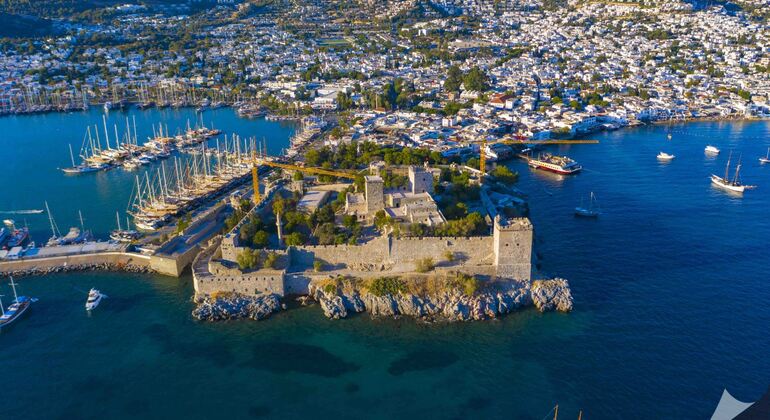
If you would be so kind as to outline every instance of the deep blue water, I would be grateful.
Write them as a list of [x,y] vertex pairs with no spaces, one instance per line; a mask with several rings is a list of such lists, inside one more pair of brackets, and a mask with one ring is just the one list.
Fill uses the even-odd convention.
[[[94,124],[98,127],[102,147],[105,143],[101,107],[94,107],[89,112],[65,113],[4,117],[0,118],[0,149],[4,157],[2,190],[0,201],[0,219],[13,218],[19,225],[28,224],[34,240],[42,244],[52,235],[46,215],[23,215],[3,213],[9,211],[35,209],[44,209],[44,200],[48,203],[59,227],[65,234],[68,227],[79,225],[78,209],[82,211],[85,227],[92,230],[97,237],[106,238],[111,230],[116,228],[116,212],[120,212],[123,224],[131,195],[135,188],[135,176],[142,177],[145,171],[151,171],[151,177],[157,173],[159,162],[134,171],[117,168],[104,172],[76,175],[66,175],[58,168],[72,166],[68,145],[72,145],[76,160],[88,126],[95,139]],[[114,123],[122,137],[126,130],[126,116],[132,131],[135,117],[138,142],[143,144],[161,124],[172,135],[184,132],[188,125],[194,126],[202,120],[205,125],[223,130],[223,135],[218,137],[223,147],[224,134],[230,142],[234,133],[244,139],[255,137],[261,142],[264,137],[269,154],[280,154],[288,144],[288,139],[294,131],[294,124],[271,122],[261,119],[250,120],[239,118],[231,108],[212,109],[197,115],[193,108],[140,111],[134,107],[125,112],[114,110],[110,112],[107,122],[111,145],[115,147]],[[173,160],[166,160],[167,176],[173,175]],[[209,145],[214,148],[217,139],[211,139]]]
[[[81,273],[21,279],[22,290],[41,299],[21,323],[0,334],[0,373],[5,385],[0,397],[0,418],[155,418],[173,416],[196,418],[318,417],[323,418],[543,418],[558,402],[561,418],[577,418],[578,410],[584,410],[584,418],[709,418],[724,388],[743,401],[756,401],[770,384],[768,282],[770,223],[770,167],[760,167],[756,159],[770,147],[770,123],[706,123],[645,127],[597,135],[602,143],[562,149],[587,167],[582,174],[564,179],[529,170],[519,161],[510,164],[522,174],[519,185],[529,196],[542,272],[570,279],[575,299],[575,311],[569,314],[541,314],[529,309],[493,322],[449,325],[423,325],[407,320],[371,320],[364,315],[341,321],[324,320],[319,307],[292,309],[265,322],[197,323],[190,318],[190,278],[175,279],[145,275]],[[740,199],[710,188],[708,173],[722,173],[729,149],[743,155],[745,182],[759,186]],[[572,210],[589,191],[595,191],[604,213],[598,220],[575,219]],[[83,309],[86,289],[97,286],[110,296],[90,318]],[[709,142],[722,148],[723,154],[712,161],[702,151]],[[659,164],[654,157],[661,150],[678,155],[669,165]]]

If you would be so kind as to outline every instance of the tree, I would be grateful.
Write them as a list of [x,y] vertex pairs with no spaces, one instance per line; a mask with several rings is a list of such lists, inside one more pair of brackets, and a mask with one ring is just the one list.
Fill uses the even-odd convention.
[[460,90],[461,85],[463,81],[463,74],[459,67],[453,64],[448,70],[446,79],[444,83],[444,90],[451,92],[456,92]]
[[306,239],[302,233],[298,232],[294,232],[290,234],[285,236],[284,241],[287,246],[300,246],[305,244]]
[[277,268],[276,267],[278,260],[278,256],[276,253],[270,252],[267,256],[264,262],[263,268],[267,268]]
[[482,92],[488,90],[488,77],[479,67],[475,66],[463,77],[463,84],[466,90],[477,91]]
[[253,235],[252,242],[253,246],[257,248],[266,248],[269,243],[269,235],[265,230],[260,230]]
[[518,173],[512,172],[507,166],[499,165],[492,171],[491,175],[496,179],[508,185],[514,184],[518,179]]
[[246,248],[238,254],[236,258],[239,266],[241,270],[248,270],[257,268],[259,263],[259,254],[250,248]]

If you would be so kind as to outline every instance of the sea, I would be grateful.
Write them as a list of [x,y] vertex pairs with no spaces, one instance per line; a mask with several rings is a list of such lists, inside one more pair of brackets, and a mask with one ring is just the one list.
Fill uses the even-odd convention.
[[[535,231],[537,277],[563,277],[570,281],[575,303],[572,313],[544,313],[529,308],[486,323],[426,324],[409,319],[371,319],[365,314],[338,321],[326,320],[318,306],[301,307],[288,300],[289,308],[266,321],[198,322],[191,317],[192,277],[172,278],[148,274],[72,273],[18,279],[19,291],[39,299],[18,323],[0,333],[0,419],[171,418],[466,418],[551,419],[558,404],[558,418],[611,419],[631,418],[694,419],[710,418],[725,388],[740,401],[756,402],[770,386],[770,285],[767,279],[770,266],[770,167],[758,164],[770,145],[770,122],[700,122],[636,127],[592,135],[600,144],[559,146],[551,151],[576,158],[585,168],[579,175],[563,177],[529,169],[521,160],[506,163],[521,176],[516,188],[527,195]],[[133,175],[115,171],[70,177],[55,169],[69,163],[67,144],[80,142],[86,126],[101,122],[101,110],[85,113],[0,117],[0,141],[5,167],[0,210],[39,208],[46,199],[59,224],[74,223],[78,208],[98,237],[113,228],[114,212],[126,209]],[[238,118],[230,109],[204,112],[203,121],[227,132],[267,139],[268,148],[279,153],[295,128],[288,124]],[[193,110],[133,111],[144,138],[160,120],[173,130],[196,118]],[[723,173],[731,150],[733,169],[740,159],[742,181],[758,187],[737,197],[711,187],[708,175]],[[593,191],[602,213],[596,220],[575,218],[573,209]],[[83,310],[87,292],[93,286],[110,296],[90,316]],[[37,241],[48,237],[46,215],[26,215]],[[704,155],[704,147],[710,144],[723,150],[716,158]],[[655,157],[662,150],[677,157],[667,164]],[[11,290],[4,278],[0,290],[7,303]],[[120,112],[109,115],[118,121],[126,117]]]

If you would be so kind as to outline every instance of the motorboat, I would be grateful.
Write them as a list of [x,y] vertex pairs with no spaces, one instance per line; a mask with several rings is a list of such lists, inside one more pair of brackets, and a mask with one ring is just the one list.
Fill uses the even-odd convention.
[[707,154],[716,155],[720,153],[720,149],[719,149],[716,147],[711,145],[707,145],[704,150],[705,153]]
[[94,288],[91,288],[88,295],[87,301],[85,307],[87,311],[91,311],[97,307],[100,303],[102,299],[108,297],[103,294],[98,290]]
[[766,164],[770,163],[770,148],[768,148],[768,151],[766,156],[765,157],[761,157],[759,158],[759,162],[762,164]]
[[669,154],[664,152],[660,152],[657,156],[657,159],[663,161],[669,161],[674,159],[675,157],[675,155]]

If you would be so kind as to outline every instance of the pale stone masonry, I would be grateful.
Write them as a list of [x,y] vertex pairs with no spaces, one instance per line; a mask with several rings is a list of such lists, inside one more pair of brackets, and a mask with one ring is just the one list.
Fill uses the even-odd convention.
[[[243,273],[236,268],[226,268],[222,263],[212,260],[207,273],[194,273],[194,286],[197,294],[210,294],[216,292],[237,292],[254,295],[273,293],[283,296],[290,293],[304,293],[311,278],[342,274],[364,278],[373,277],[407,275],[414,272],[416,261],[423,258],[431,258],[438,263],[436,270],[451,270],[476,275],[491,281],[517,280],[530,281],[531,277],[533,226],[527,218],[518,218],[505,221],[498,217],[494,220],[493,235],[474,237],[454,237],[396,238],[384,235],[360,245],[342,245],[289,247],[285,254],[285,264],[281,270],[260,270]],[[244,249],[237,244],[237,235],[227,235],[222,239],[221,260],[234,267],[237,255]],[[322,261],[326,270],[318,274],[313,272],[314,261]],[[444,261],[447,251],[452,253],[454,261]]]

